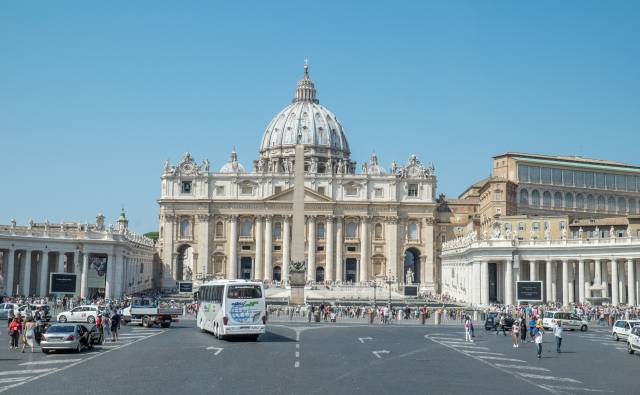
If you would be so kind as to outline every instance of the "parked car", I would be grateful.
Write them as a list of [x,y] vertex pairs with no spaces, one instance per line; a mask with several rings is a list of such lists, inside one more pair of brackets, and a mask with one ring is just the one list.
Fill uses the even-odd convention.
[[89,347],[91,348],[95,345],[102,345],[104,342],[104,335],[100,331],[95,324],[85,323],[78,324],[82,326],[89,332]]
[[0,319],[4,319],[4,320],[8,319],[8,315],[11,310],[13,310],[15,315],[16,314],[17,314],[19,307],[19,305],[14,303],[0,303]]
[[582,318],[575,314],[566,312],[556,311],[549,311],[543,313],[543,327],[546,329],[552,329],[556,326],[557,322],[561,322],[564,329],[567,330],[580,330],[584,332],[588,330],[588,322]]
[[91,333],[85,326],[80,324],[54,323],[47,330],[45,334],[43,334],[40,344],[43,353],[47,353],[52,350],[72,350],[79,353],[85,348],[92,348],[93,344],[91,341]]
[[[500,320],[500,313],[496,312],[489,312],[487,315],[484,326],[486,330],[496,330]],[[504,325],[506,330],[510,331],[514,323],[514,319],[509,315],[505,315],[505,323]]]
[[617,320],[614,324],[612,330],[612,335],[615,340],[618,341],[621,339],[626,339],[631,331],[633,327],[640,325],[640,320]]
[[72,322],[85,322],[93,324],[96,322],[96,318],[99,312],[101,312],[100,307],[95,305],[88,305],[84,306],[79,306],[71,310],[60,313],[57,317],[57,321],[61,323]]
[[[35,316],[36,311],[41,307],[44,312],[44,320],[48,323],[51,319],[51,314],[49,306],[45,304],[30,304],[29,306],[31,310],[32,317]],[[26,318],[26,309],[27,305],[21,305],[18,310],[23,318]]]
[[636,351],[640,351],[640,326],[636,326],[634,327],[633,327],[628,335],[627,339],[627,343],[628,349],[629,354],[633,354]]

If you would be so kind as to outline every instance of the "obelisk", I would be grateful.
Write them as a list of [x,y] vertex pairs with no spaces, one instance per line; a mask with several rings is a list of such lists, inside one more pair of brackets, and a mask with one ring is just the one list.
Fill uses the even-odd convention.
[[291,261],[289,275],[289,280],[291,289],[291,293],[289,303],[293,305],[304,304],[304,289],[306,282],[306,273],[305,251],[304,230],[305,226],[304,219],[304,147],[301,143],[301,134],[299,132],[295,149],[294,178],[293,211]]

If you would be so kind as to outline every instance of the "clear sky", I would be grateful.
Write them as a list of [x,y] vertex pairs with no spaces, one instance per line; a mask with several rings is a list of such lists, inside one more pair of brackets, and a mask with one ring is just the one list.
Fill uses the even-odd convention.
[[113,222],[123,203],[134,231],[157,231],[160,176],[165,158],[175,163],[186,150],[199,161],[208,158],[216,170],[227,161],[230,150],[236,145],[240,161],[248,168],[257,155],[262,132],[274,114],[290,102],[306,56],[322,103],[338,116],[346,131],[354,159],[361,163],[375,150],[385,167],[394,159],[402,163],[413,152],[423,161],[435,163],[439,191],[455,197],[471,183],[489,174],[491,156],[506,151],[580,155],[640,164],[640,1],[438,1],[314,1],[97,1],[3,1],[0,6],[0,223],[38,221],[80,220],[92,222],[100,210]]

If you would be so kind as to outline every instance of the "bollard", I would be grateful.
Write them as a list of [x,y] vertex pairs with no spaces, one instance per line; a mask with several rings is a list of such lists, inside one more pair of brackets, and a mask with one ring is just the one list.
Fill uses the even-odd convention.
[[441,313],[438,311],[436,311],[435,316],[435,323],[436,325],[440,325],[441,321]]
[[474,310],[473,315],[473,321],[478,321],[478,311],[476,310]]
[[369,324],[373,324],[374,320],[374,316],[373,311],[369,311]]
[[425,325],[425,321],[426,319],[425,315],[422,311],[420,314],[420,321],[422,325]]

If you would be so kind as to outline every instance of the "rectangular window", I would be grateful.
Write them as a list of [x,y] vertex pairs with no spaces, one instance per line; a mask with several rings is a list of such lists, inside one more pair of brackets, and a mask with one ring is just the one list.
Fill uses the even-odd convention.
[[418,195],[418,184],[409,184],[408,187],[408,196],[411,197],[417,197]]
[[549,229],[550,227],[550,225],[548,221],[544,221],[543,223],[544,229],[545,231]]
[[442,234],[444,235],[441,235],[441,241],[442,243],[446,242],[446,235]]
[[618,190],[626,190],[626,177],[623,175],[617,175],[615,176],[616,188]]
[[522,232],[523,231],[525,230],[525,223],[523,222],[519,222],[518,225],[518,231]]
[[142,264],[140,264],[140,273],[142,274],[144,271],[144,265]]
[[378,198],[382,198],[383,196],[383,189],[381,188],[375,188],[375,197]]
[[566,228],[566,224],[565,221],[560,221],[559,224],[559,229],[562,230]]
[[251,246],[249,245],[243,245],[242,248],[242,250],[251,250]]
[[495,200],[497,201],[501,201],[502,199],[502,191],[500,190],[496,190],[495,193]]
[[532,230],[535,232],[539,231],[540,226],[539,222],[533,222],[532,225]]
[[181,192],[185,194],[187,194],[191,193],[192,187],[192,182],[190,181],[183,181],[182,183]]
[[356,252],[356,247],[354,246],[348,246],[347,249],[348,252]]
[[556,185],[562,185],[562,170],[560,169],[555,169],[555,167],[552,171],[553,180],[553,184]]
[[261,286],[257,285],[228,285],[227,297],[230,299],[257,299],[262,297],[262,291]]
[[324,251],[324,246],[317,246],[317,251],[320,252]]
[[580,171],[576,171],[575,174],[575,186],[578,187],[584,187],[584,172]]
[[225,187],[223,186],[216,186],[216,196],[224,196],[225,192]]
[[280,194],[278,193],[282,192],[282,186],[275,186],[274,189],[274,194]]
[[502,212],[501,213],[501,208],[496,208],[496,214],[501,214]]
[[541,180],[543,184],[551,184],[551,168],[549,168],[544,167],[541,171]]
[[518,178],[519,182],[529,182],[529,168],[527,165],[519,164],[518,167]]
[[530,182],[533,183],[540,183],[540,168],[538,167],[532,166],[529,168],[529,172]]
[[594,179],[594,173],[592,172],[586,172],[585,175],[585,184],[587,188],[593,188],[595,184]]
[[241,187],[241,192],[239,192],[243,195],[252,195],[253,193],[253,187],[250,185],[244,185],[242,186]]
[[596,173],[596,188],[601,189],[605,189],[605,174],[603,173]]
[[358,193],[358,188],[354,186],[350,185],[345,187],[345,194],[348,196],[356,196]]
[[281,246],[279,245],[274,245],[274,251],[279,251],[281,250]]
[[569,170],[563,170],[563,184],[566,186],[573,186],[574,184],[573,175],[573,171]]
[[635,178],[632,176],[626,176],[627,191],[631,191],[634,192],[636,191],[636,187]]
[[615,188],[615,176],[612,174],[607,174],[605,175],[606,179],[606,188],[610,190],[616,189]]
[[318,186],[317,192],[322,195],[325,195],[325,187],[323,186],[319,187]]

